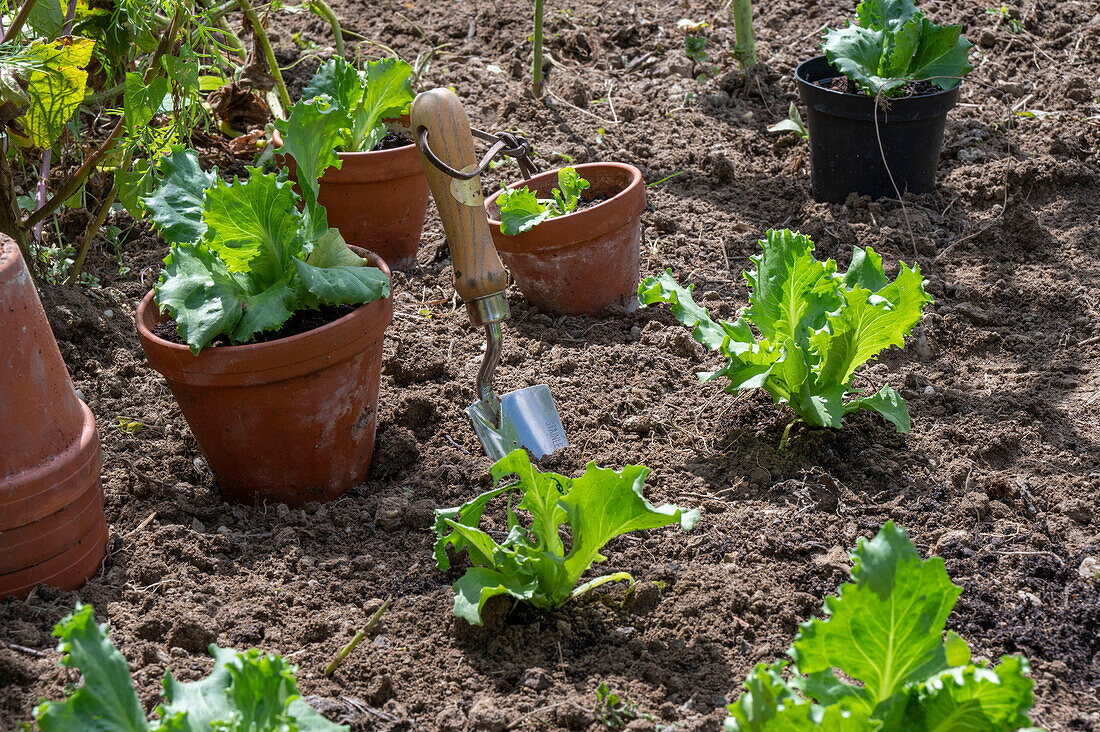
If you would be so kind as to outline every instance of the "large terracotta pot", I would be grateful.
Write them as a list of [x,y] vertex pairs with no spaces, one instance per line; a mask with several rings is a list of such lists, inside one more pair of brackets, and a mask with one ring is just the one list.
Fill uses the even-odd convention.
[[11,594],[23,598],[39,583],[74,590],[98,570],[104,556],[108,530],[103,511],[101,480],[102,454],[93,416],[76,394],[30,276],[13,240],[0,234],[0,423],[6,426],[7,436],[0,439],[0,598]]
[[[186,346],[154,336],[152,327],[168,318],[157,310],[151,290],[140,303],[135,317],[140,340],[150,365],[164,376],[227,501],[247,503],[267,501],[299,505],[305,502],[334,500],[367,476],[374,448],[384,332],[392,320],[392,297],[370,303],[335,321],[305,333],[263,343],[205,348],[195,357]],[[387,263],[371,252],[357,251],[389,275]]]
[[[636,296],[640,264],[641,214],[646,206],[645,189],[640,171],[632,165],[614,163],[589,163],[575,166],[577,173],[591,183],[584,196],[605,198],[598,204],[565,216],[547,220],[527,231],[512,237],[500,231],[498,192],[485,202],[495,246],[505,267],[511,272],[525,298],[541,310],[552,315],[597,315],[611,305],[632,303]],[[557,169],[511,185],[513,189],[526,185],[541,198],[549,198],[557,183]]]
[[[430,193],[415,143],[403,147],[375,152],[337,152],[342,164],[340,169],[330,168],[320,177],[318,202],[327,209],[328,225],[338,229],[347,243],[376,253],[384,259],[392,270],[405,271],[415,264]],[[274,138],[277,146],[281,145],[281,138],[276,131]],[[288,166],[294,175],[293,159],[287,159]]]

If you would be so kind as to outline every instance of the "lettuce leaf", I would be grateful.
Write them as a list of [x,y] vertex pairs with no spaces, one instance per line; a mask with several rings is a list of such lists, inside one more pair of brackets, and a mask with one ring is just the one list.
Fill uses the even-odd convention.
[[[387,58],[367,63],[362,71],[358,71],[342,57],[336,57],[324,63],[303,90],[302,99],[309,100],[322,96],[327,97],[348,120],[348,133],[341,146],[344,151],[369,151],[386,135],[385,120],[397,118],[404,113],[414,96],[411,85],[412,67],[398,58]],[[284,141],[288,139],[284,132]]]
[[962,37],[960,26],[940,26],[930,22],[911,0],[863,0],[857,8],[857,22],[842,29],[828,29],[822,46],[830,63],[855,82],[869,95],[877,95],[880,91],[888,95],[898,95],[906,84],[912,81],[925,79],[945,90],[954,88],[961,78],[972,70],[967,57],[973,45]]
[[209,650],[216,660],[214,669],[208,677],[194,682],[180,683],[166,670],[164,681],[165,702],[157,707],[158,721],[147,721],[130,676],[128,664],[107,635],[107,624],[96,625],[92,607],[78,603],[75,611],[57,624],[53,634],[61,638],[58,648],[64,655],[60,664],[81,670],[85,682],[62,702],[42,702],[35,710],[36,722],[43,732],[232,732],[251,730],[298,730],[302,732],[338,732],[349,728],[328,721],[300,698],[295,676],[296,668],[275,654],[264,654],[254,648],[242,653],[212,645]]
[[272,174],[253,167],[245,180],[223,181],[214,173],[202,172],[195,152],[174,148],[159,165],[161,183],[142,200],[151,218],[171,245],[163,273],[155,288],[157,305],[176,320],[179,334],[196,355],[216,338],[224,335],[233,343],[247,343],[261,332],[279,329],[297,310],[331,305],[368,303],[390,295],[389,277],[350,250],[336,229],[327,228],[325,211],[316,201],[316,177],[337,161],[329,146],[339,128],[339,119],[323,101],[297,104],[288,122],[303,131],[286,151],[297,162],[305,199],[302,209],[284,168]]
[[642,306],[667,302],[679,321],[692,329],[695,340],[726,357],[726,364],[716,371],[698,374],[703,382],[721,377],[729,379],[728,391],[764,388],[776,404],[787,404],[807,425],[840,427],[844,415],[862,409],[874,410],[893,424],[899,432],[908,432],[911,426],[905,400],[889,385],[870,396],[863,396],[851,386],[859,367],[891,346],[903,346],[904,338],[919,321],[925,304],[930,302],[919,268],[901,263],[898,277],[892,282],[886,277],[880,256],[872,249],[855,247],[850,268],[841,276],[833,260],[819,261],[813,257],[813,241],[797,232],[770,230],[760,243],[763,253],[750,259],[757,266],[744,274],[750,286],[749,305],[734,322],[715,321],[692,298],[692,288],[682,288],[668,271],[658,277],[645,278],[638,289]]
[[574,211],[579,203],[581,193],[590,187],[590,182],[583,178],[571,167],[563,167],[558,172],[558,186],[552,190],[552,198],[546,199],[540,198],[526,186],[516,189],[504,188],[497,200],[501,218],[500,231],[506,235],[516,235],[530,229],[548,219],[566,215]]
[[[583,475],[576,479],[538,471],[522,448],[500,459],[491,469],[497,487],[456,508],[436,510],[434,551],[438,568],[445,571],[451,565],[446,549],[465,550],[473,566],[455,584],[454,614],[474,625],[481,625],[481,610],[491,597],[504,594],[542,608],[557,607],[574,597],[609,580],[632,580],[626,572],[602,576],[577,587],[581,577],[593,563],[604,561],[601,549],[614,537],[627,532],[678,524],[686,531],[692,530],[700,515],[671,504],[654,507],[644,497],[642,487],[649,468],[628,465],[621,471],[603,469],[590,462]],[[531,524],[525,525],[508,503],[508,535],[501,544],[478,527],[489,500],[514,491],[521,495],[515,509],[530,513]],[[572,538],[568,552],[560,532],[567,524]],[[519,482],[501,485],[502,480],[515,474]]]
[[[1005,656],[995,667],[983,662],[972,663],[964,640],[953,633],[943,634],[946,622],[962,589],[951,582],[940,557],[922,560],[905,532],[888,521],[872,541],[860,540],[854,552],[851,580],[825,601],[824,617],[803,623],[791,649],[790,680],[784,678],[785,661],[757,665],[745,682],[746,691],[729,709],[724,728],[730,732],[775,732],[798,729],[845,730],[894,730],[1006,732],[1030,725],[1026,712],[1033,702],[1026,658]],[[842,681],[836,670],[855,682]]]

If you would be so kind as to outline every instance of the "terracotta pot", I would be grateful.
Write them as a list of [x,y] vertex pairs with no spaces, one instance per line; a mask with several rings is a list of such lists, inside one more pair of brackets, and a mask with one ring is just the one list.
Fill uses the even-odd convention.
[[[343,166],[339,169],[330,168],[321,176],[318,201],[327,209],[328,225],[338,229],[347,243],[379,254],[393,270],[407,270],[415,264],[429,198],[429,188],[415,143],[404,147],[374,152],[337,152]],[[277,147],[282,144],[277,131],[274,138]],[[294,176],[293,159],[288,159],[288,166]]]
[[[164,376],[227,501],[246,503],[264,500],[292,505],[333,500],[366,477],[373,453],[384,333],[392,319],[392,298],[364,305],[342,318],[305,333],[264,343],[204,348],[196,357],[184,346],[153,335],[152,328],[168,316],[158,313],[151,290],[140,303],[135,317],[140,340],[150,365]],[[358,253],[389,274],[389,268],[379,256],[359,249]]]
[[[640,263],[641,215],[646,205],[645,189],[640,171],[632,165],[613,163],[589,163],[575,166],[577,173],[591,183],[584,196],[606,198],[598,204],[569,215],[548,220],[516,236],[501,234],[497,200],[499,192],[485,202],[495,246],[505,266],[512,274],[525,298],[541,310],[552,315],[597,315],[613,304],[630,305],[636,296]],[[557,183],[557,169],[514,184],[511,189],[527,185],[542,198],[549,198]]]
[[108,530],[103,512],[101,481],[102,453],[92,413],[77,397],[29,274],[13,240],[0,234],[0,378],[0,424],[16,426],[18,439],[0,439],[0,597],[13,594],[24,598],[37,583],[53,584],[63,589],[75,589],[97,570],[104,555]]

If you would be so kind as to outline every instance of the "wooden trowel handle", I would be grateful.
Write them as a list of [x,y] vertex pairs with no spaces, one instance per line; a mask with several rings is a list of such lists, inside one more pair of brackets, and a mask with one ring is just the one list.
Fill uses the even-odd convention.
[[[458,295],[466,302],[504,291],[507,285],[507,276],[494,247],[485,210],[479,175],[465,181],[452,178],[434,166],[421,152],[421,159],[449,244],[453,263],[454,283]],[[420,93],[412,103],[410,113],[412,130],[419,137],[421,128],[428,130],[427,143],[434,154],[444,163],[457,170],[473,171],[477,160],[468,118],[458,98],[449,90],[440,88]]]

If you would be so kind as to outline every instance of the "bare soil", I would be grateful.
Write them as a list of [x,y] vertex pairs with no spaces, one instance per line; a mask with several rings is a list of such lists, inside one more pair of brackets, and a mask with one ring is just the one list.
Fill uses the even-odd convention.
[[[0,728],[12,729],[42,697],[57,699],[74,676],[57,668],[50,629],[79,600],[92,603],[131,663],[145,706],[153,709],[165,668],[188,680],[208,672],[207,643],[278,651],[299,665],[301,689],[329,716],[363,730],[599,729],[591,712],[601,680],[664,725],[715,731],[751,665],[777,657],[847,574],[847,550],[890,518],[905,526],[924,554],[939,553],[964,591],[950,622],[983,658],[1023,652],[1033,661],[1037,723],[1050,730],[1100,730],[1100,582],[1077,571],[1087,557],[1100,557],[1100,294],[1099,17],[1096,2],[1021,2],[1022,33],[1014,33],[975,0],[926,7],[936,22],[960,22],[981,53],[948,122],[937,193],[900,202],[851,197],[845,205],[819,204],[810,198],[807,147],[795,135],[767,133],[796,97],[793,67],[817,52],[821,26],[841,24],[855,2],[781,0],[757,5],[758,70],[748,76],[734,69],[732,17],[717,2],[549,1],[547,15],[550,97],[539,102],[526,95],[531,5],[520,0],[421,2],[336,0],[350,41],[366,37],[423,62],[422,85],[454,86],[479,128],[520,130],[534,142],[544,165],[605,160],[633,163],[650,183],[680,173],[648,191],[652,209],[644,215],[643,274],[670,269],[719,315],[728,317],[747,302],[742,270],[768,227],[797,227],[846,267],[853,245],[872,245],[889,262],[918,260],[936,299],[904,351],[889,352],[859,377],[863,387],[891,382],[909,399],[914,429],[903,437],[871,413],[850,416],[843,431],[795,429],[790,450],[776,453],[787,416],[758,394],[732,395],[693,376],[717,365],[663,307],[552,319],[529,308],[513,287],[498,387],[504,391],[547,382],[557,400],[572,446],[545,462],[574,475],[590,460],[604,466],[649,465],[651,499],[699,507],[705,515],[693,533],[662,529],[616,539],[601,570],[628,570],[644,583],[623,608],[621,587],[608,587],[557,612],[504,611],[483,631],[452,619],[450,584],[462,569],[438,573],[430,556],[432,508],[458,504],[489,485],[488,462],[465,418],[484,341],[455,302],[447,244],[431,211],[414,271],[394,278],[396,316],[386,346],[378,445],[371,479],[331,505],[225,505],[164,382],[143,359],[132,322],[133,310],[156,276],[165,246],[142,225],[129,231],[120,249],[130,272],[120,277],[112,246],[99,240],[87,266],[104,284],[100,290],[45,289],[42,297],[75,382],[96,415],[105,450],[104,481],[112,537],[102,571],[77,593],[40,589],[26,602],[0,602]],[[283,64],[299,59],[292,33],[326,48],[331,42],[321,19],[304,14],[276,18],[272,26]],[[675,21],[710,19],[708,51],[719,72],[699,84]],[[372,640],[361,644],[331,679],[321,670],[388,595],[395,599]],[[319,62],[314,56],[289,72],[296,93]],[[519,176],[509,163],[484,182],[488,191]],[[132,437],[116,427],[119,416],[146,426]]]

